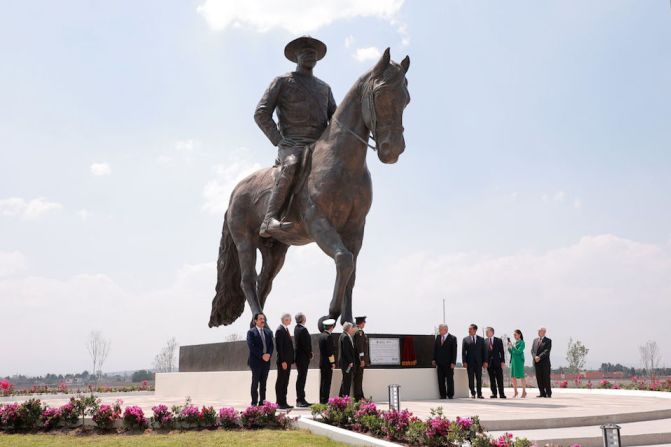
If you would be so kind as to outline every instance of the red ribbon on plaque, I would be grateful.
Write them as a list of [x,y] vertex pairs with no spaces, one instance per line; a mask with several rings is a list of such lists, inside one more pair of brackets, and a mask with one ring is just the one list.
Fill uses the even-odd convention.
[[416,350],[415,352],[414,338],[411,336],[404,336],[402,341],[401,360],[401,366],[417,366]]

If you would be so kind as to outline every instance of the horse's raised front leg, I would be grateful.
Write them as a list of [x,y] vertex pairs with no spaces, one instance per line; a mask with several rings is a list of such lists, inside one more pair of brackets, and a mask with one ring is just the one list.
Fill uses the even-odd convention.
[[258,279],[257,295],[260,302],[261,308],[265,307],[266,299],[272,288],[272,282],[283,266],[288,248],[288,246],[278,241],[273,241],[271,246],[263,245],[260,248],[263,260],[261,272]]
[[250,241],[236,242],[241,272],[241,287],[247,301],[253,314],[255,314],[262,311],[262,307],[258,298],[257,291],[256,253],[256,247]]
[[327,219],[323,218],[318,218],[311,222],[309,226],[311,235],[320,248],[335,261],[336,269],[336,278],[331,302],[329,308],[329,317],[337,319],[341,314],[346,287],[349,281],[354,268],[354,255],[346,246],[338,233]]

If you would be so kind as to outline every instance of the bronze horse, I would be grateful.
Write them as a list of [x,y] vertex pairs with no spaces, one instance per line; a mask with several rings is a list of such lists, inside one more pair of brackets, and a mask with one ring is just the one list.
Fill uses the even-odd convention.
[[[271,240],[262,239],[258,234],[274,179],[274,168],[261,169],[242,180],[233,191],[223,224],[217,267],[218,274],[209,327],[231,324],[243,313],[246,300],[253,313],[261,312],[275,277],[281,269],[289,246],[316,242],[323,251],[335,261],[337,275],[328,314],[319,319],[319,328],[324,319],[341,317],[341,323],[352,320],[352,292],[355,280],[357,256],[362,245],[366,217],[372,202],[372,186],[366,158],[369,134],[375,139],[378,158],[385,164],[395,163],[405,148],[402,121],[403,112],[410,100],[406,77],[410,62],[408,56],[399,64],[391,61],[388,47],[374,67],[358,79],[337,109],[324,133],[314,145],[309,172],[304,182],[298,185],[288,211],[287,220],[294,222],[293,226]],[[262,269],[258,276],[256,269],[256,250],[262,254]]]

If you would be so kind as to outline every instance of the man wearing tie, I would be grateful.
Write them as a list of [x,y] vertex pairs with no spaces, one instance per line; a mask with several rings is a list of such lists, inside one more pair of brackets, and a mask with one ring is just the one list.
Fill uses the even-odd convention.
[[308,368],[311,359],[313,358],[312,343],[309,331],[305,326],[306,317],[301,311],[295,315],[296,325],[294,329],[295,353],[295,360],[297,372],[296,389],[297,403],[297,407],[306,408],[312,405],[305,400],[305,386]]
[[552,344],[551,339],[546,337],[546,329],[542,326],[538,331],[538,337],[533,341],[531,353],[534,360],[535,373],[539,390],[539,395],[536,397],[546,398],[550,398],[552,394],[551,383],[551,368],[550,355]]
[[487,327],[486,330],[487,360],[488,368],[487,368],[490,381],[491,392],[492,392],[491,398],[497,398],[497,389],[498,391],[498,397],[505,399],[503,377],[503,369],[505,366],[505,357],[503,347],[503,343],[501,339],[494,336],[495,330],[491,327]]
[[487,368],[487,349],[483,338],[477,335],[477,325],[471,324],[468,330],[469,335],[462,340],[462,364],[467,370],[470,393],[472,398],[476,398],[476,387],[474,387],[474,378],[477,386],[477,397],[482,399],[482,367]]
[[330,392],[332,377],[332,373],[335,366],[335,349],[331,334],[334,328],[336,321],[333,319],[328,319],[321,322],[324,330],[319,339],[320,361],[320,404],[326,404],[330,396]]
[[448,326],[445,324],[439,324],[439,333],[434,342],[433,357],[432,364],[437,370],[439,393],[441,399],[453,399],[454,395],[454,369],[456,365],[457,351],[457,340],[455,336],[448,333]]
[[340,397],[349,396],[351,387],[354,364],[357,360],[352,337],[356,329],[356,327],[350,322],[345,322],[343,325],[343,332],[340,337],[340,366],[342,373],[342,380],[339,395]]
[[272,332],[265,326],[266,316],[262,313],[256,313],[254,316],[254,326],[248,330],[246,339],[249,350],[248,365],[252,371],[251,398],[251,405],[262,405],[266,398],[266,383],[270,366],[270,360],[274,348]]
[[281,325],[279,325],[275,333],[275,341],[277,348],[277,378],[275,387],[277,404],[280,409],[289,409],[294,408],[287,403],[287,391],[290,375],[291,365],[294,361],[295,354],[293,344],[288,326],[291,324],[291,315],[286,313],[281,316]]

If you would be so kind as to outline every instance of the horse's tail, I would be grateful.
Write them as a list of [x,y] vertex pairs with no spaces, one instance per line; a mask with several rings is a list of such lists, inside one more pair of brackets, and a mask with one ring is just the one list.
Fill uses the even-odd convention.
[[217,266],[217,275],[216,294],[212,302],[212,306],[209,327],[214,327],[222,325],[228,325],[232,323],[241,315],[244,310],[245,302],[245,297],[241,287],[241,273],[238,256],[237,248],[232,238],[228,224],[228,211],[224,219]]

